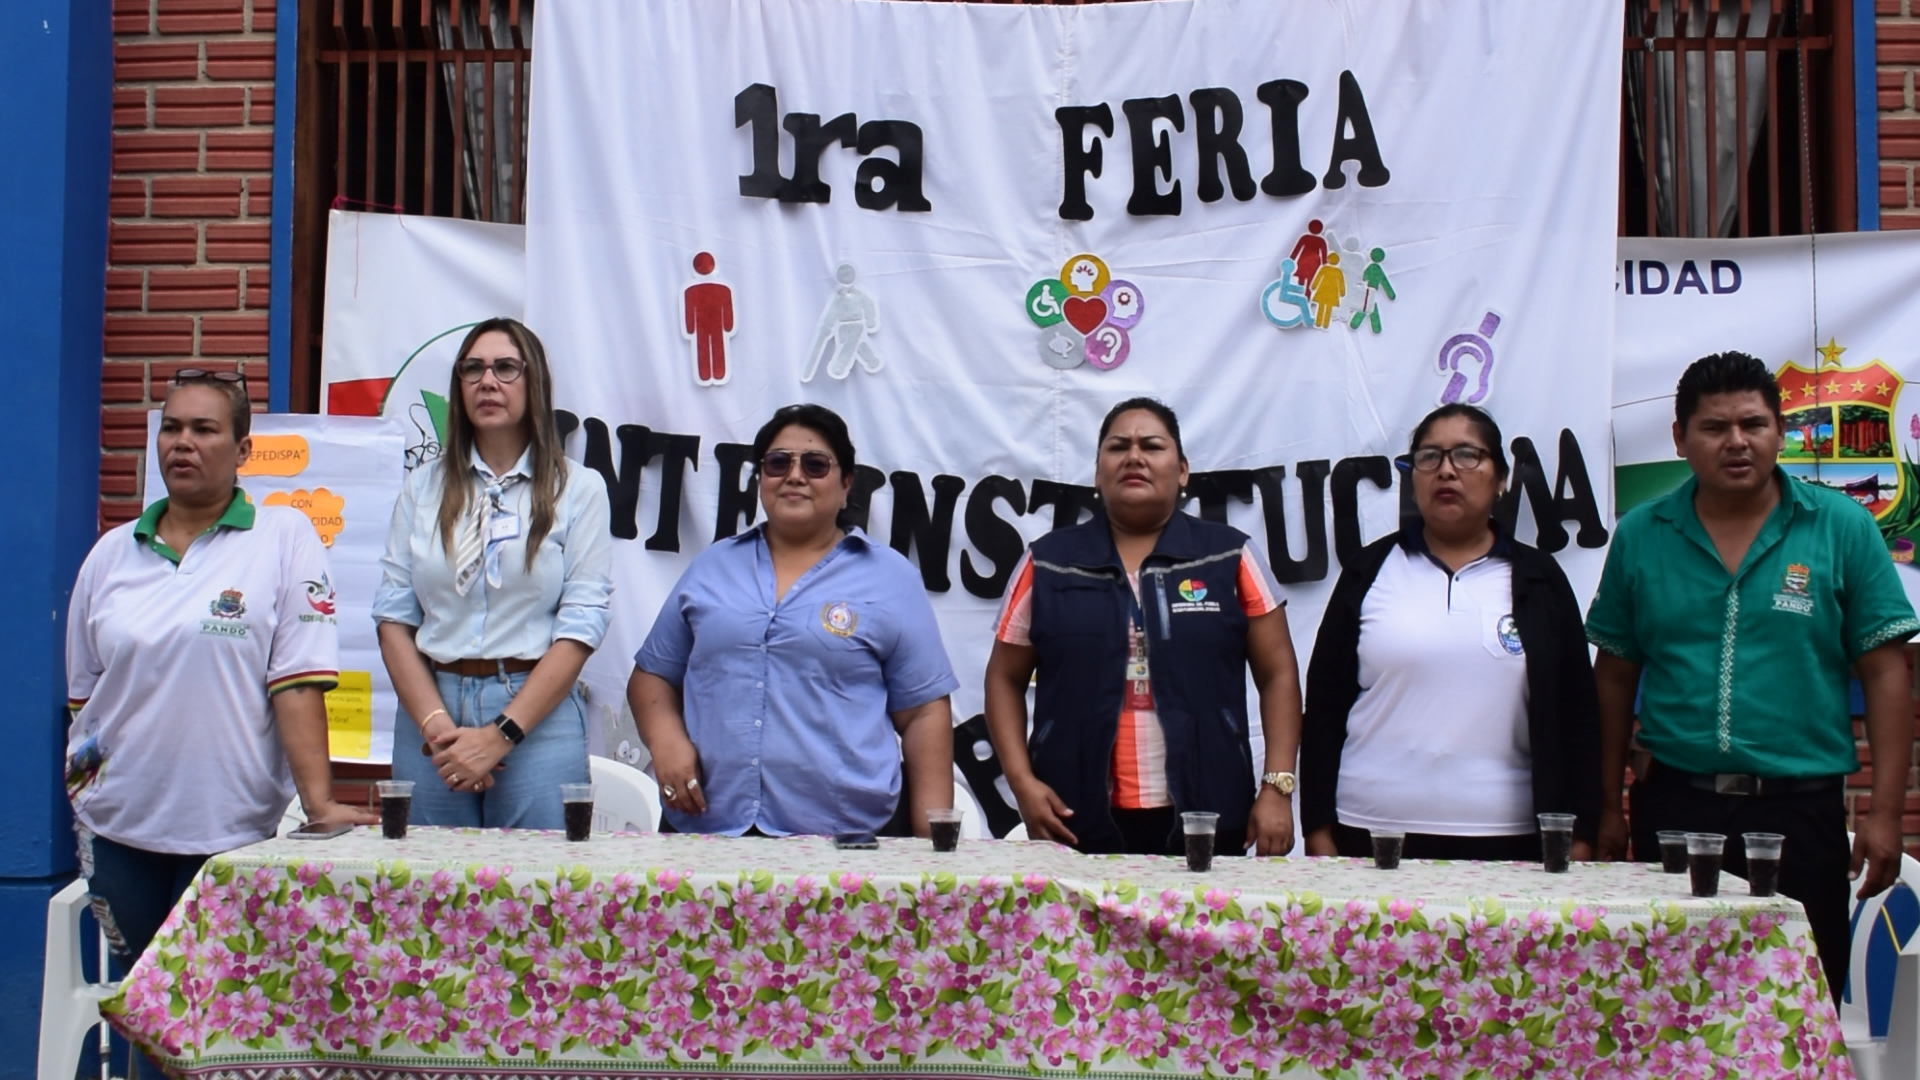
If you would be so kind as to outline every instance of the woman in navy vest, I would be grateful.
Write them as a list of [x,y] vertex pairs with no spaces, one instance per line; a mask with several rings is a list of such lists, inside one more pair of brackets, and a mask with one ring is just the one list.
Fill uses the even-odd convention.
[[[1217,852],[1285,854],[1294,843],[1290,797],[1301,719],[1298,674],[1278,587],[1261,556],[1239,530],[1177,512],[1189,471],[1174,412],[1159,401],[1137,397],[1114,406],[1101,425],[1094,480],[1100,504],[1091,521],[1054,531],[1033,543],[1014,572],[999,618],[986,674],[986,715],[991,738],[1030,835],[1101,853],[1174,854],[1182,843],[1179,813],[1204,810],[1219,814]],[[1266,762],[1257,774],[1251,760],[1244,674],[1250,665],[1259,693]],[[1028,737],[1025,691],[1038,673],[1033,733]]]

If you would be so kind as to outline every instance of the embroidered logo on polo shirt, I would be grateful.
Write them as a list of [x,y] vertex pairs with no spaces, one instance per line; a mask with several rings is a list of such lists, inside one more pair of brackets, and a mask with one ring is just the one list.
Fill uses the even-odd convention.
[[1811,617],[1814,612],[1814,601],[1809,592],[1810,568],[1803,564],[1789,563],[1782,578],[1781,591],[1774,595],[1774,610],[1791,612]]
[[298,615],[300,622],[335,622],[336,606],[336,592],[330,582],[330,576],[324,573],[321,578],[303,582],[307,600],[313,612]]
[[830,633],[844,638],[852,635],[857,625],[857,615],[846,602],[836,602],[823,606],[820,617],[822,627]]
[[223,590],[216,599],[210,602],[209,611],[214,618],[201,620],[200,633],[242,639],[246,637],[249,629],[247,624],[235,621],[244,616],[247,610],[241,591],[237,588]]
[[1496,634],[1501,645],[1508,654],[1516,656],[1523,655],[1524,647],[1517,628],[1517,624],[1511,613],[1500,617],[1496,625]]
[[245,615],[246,607],[242,592],[237,589],[228,589],[222,591],[217,599],[209,604],[210,614],[223,619],[237,619]]

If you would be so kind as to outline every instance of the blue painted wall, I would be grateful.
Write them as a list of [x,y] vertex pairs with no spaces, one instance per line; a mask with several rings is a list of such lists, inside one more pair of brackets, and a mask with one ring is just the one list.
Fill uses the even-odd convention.
[[108,210],[112,60],[110,5],[102,0],[3,0],[0,7],[0,139],[8,157],[0,172],[0,323],[8,330],[0,362],[10,436],[0,471],[0,552],[6,568],[0,582],[0,685],[7,689],[0,783],[0,923],[8,929],[0,951],[0,1077],[32,1077],[38,1027],[45,906],[48,896],[73,876],[74,852],[60,772],[65,723],[62,651],[68,595],[74,575],[94,539],[97,519],[101,351]]

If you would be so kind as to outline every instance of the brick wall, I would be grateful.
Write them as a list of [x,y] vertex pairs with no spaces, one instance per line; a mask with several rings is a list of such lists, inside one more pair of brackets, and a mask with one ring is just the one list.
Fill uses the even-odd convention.
[[1879,133],[1881,228],[1886,229],[1920,228],[1920,201],[1916,201],[1915,170],[1920,164],[1920,110],[1916,110],[1916,76],[1920,71],[1920,0],[1876,0],[1876,65]]
[[[1876,73],[1881,229],[1920,229],[1920,199],[1915,198],[1916,168],[1920,166],[1920,99],[1916,99],[1916,81],[1920,81],[1920,0],[1874,0],[1876,16]],[[1910,766],[1903,817],[1908,852],[1920,858],[1920,775]],[[1872,781],[1870,767],[1851,779],[1849,797],[1854,813],[1864,812],[1872,803],[1864,788]],[[1868,759],[1863,738],[1860,753],[1862,763]]]
[[159,402],[172,372],[185,365],[244,371],[257,409],[266,402],[275,0],[111,0],[115,38],[112,167],[102,399],[101,527],[134,519],[141,509],[146,411]]

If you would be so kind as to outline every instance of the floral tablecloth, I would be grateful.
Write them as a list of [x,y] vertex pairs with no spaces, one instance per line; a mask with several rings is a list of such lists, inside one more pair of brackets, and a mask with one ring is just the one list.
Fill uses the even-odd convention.
[[1639,864],[1587,864],[1554,876],[1531,864],[1409,863],[1392,873],[1355,860],[1222,859],[1204,876],[1171,859],[1082,856],[1047,843],[967,842],[947,856],[918,841],[884,841],[878,852],[838,851],[825,841],[605,835],[573,845],[550,833],[418,829],[398,843],[366,828],[331,842],[272,841],[212,859],[103,1013],[174,1074],[253,1078],[289,1073],[557,1076],[606,1074],[1139,1075],[1546,1078],[1851,1076],[1834,1010],[1798,903],[1753,899],[1729,876],[1718,900],[1692,900],[1685,879]]

